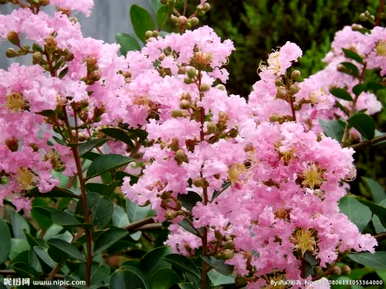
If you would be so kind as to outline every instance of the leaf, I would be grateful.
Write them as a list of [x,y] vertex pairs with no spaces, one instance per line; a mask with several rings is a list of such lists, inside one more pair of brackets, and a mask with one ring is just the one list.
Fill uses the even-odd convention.
[[348,74],[355,77],[359,77],[359,68],[358,70],[357,66],[350,62],[343,62],[339,65],[341,65],[341,68],[338,70],[344,73]]
[[357,226],[360,231],[363,231],[371,219],[372,218],[372,214],[371,210],[356,199],[352,197],[348,196],[344,197],[340,201],[339,207],[342,213],[343,213]]
[[12,240],[11,238],[11,248],[9,254],[9,258],[12,260],[20,254],[25,251],[28,251],[30,248],[30,246],[28,242],[24,239],[13,238]]
[[11,236],[10,231],[8,225],[4,220],[0,219],[0,245],[1,243],[0,250],[0,264],[4,263],[7,259],[10,251],[11,249]]
[[45,263],[52,268],[53,268],[58,265],[57,264],[49,255],[44,248],[38,246],[34,246],[33,249],[34,251],[41,260]]
[[373,214],[372,221],[373,225],[376,233],[378,234],[381,233],[386,232],[386,230],[385,226],[383,226],[381,221],[380,220],[378,216],[374,215]]
[[13,236],[16,238],[22,239],[26,239],[26,237],[24,233],[24,230],[29,233],[30,233],[30,228],[27,222],[22,216],[17,213],[13,211],[11,217],[11,224],[13,232]]
[[363,83],[360,83],[356,85],[352,88],[353,93],[357,96],[359,96],[362,92],[367,90],[367,85]]
[[31,211],[31,215],[36,222],[38,223],[41,228],[45,230],[47,229],[53,224],[50,212],[45,209],[46,208],[37,207],[33,207]]
[[386,270],[386,251],[377,251],[379,252],[371,253],[357,253],[349,254],[348,257],[352,260],[358,263],[375,269],[376,270]]
[[185,272],[188,272],[194,275],[195,277],[200,278],[200,274],[199,271],[196,266],[191,260],[184,256],[176,254],[172,254],[165,256],[165,260],[174,266],[181,270]]
[[92,162],[87,172],[87,179],[93,178],[106,172],[123,166],[128,164],[129,163],[134,161],[134,159],[127,157],[115,154],[107,154],[105,155],[101,155]]
[[128,235],[128,232],[125,230],[113,228],[109,230],[102,233],[98,238],[95,243],[95,253],[96,255],[101,253],[112,246],[113,245],[120,240]]
[[93,223],[98,226],[103,227],[105,226],[111,221],[113,212],[113,205],[112,201],[100,196],[99,194],[95,193],[93,194],[89,193],[89,196],[93,195],[93,197],[90,202],[90,206],[92,214]]
[[139,270],[133,270],[130,268],[126,268],[122,271],[116,271],[112,276],[110,282],[110,288],[113,289],[150,289],[144,277]]
[[187,231],[197,236],[200,236],[200,231],[195,228],[185,219],[183,220],[178,224]]
[[375,123],[373,119],[369,116],[363,113],[355,113],[348,121],[349,127],[353,127],[358,130],[361,134],[361,135],[367,139],[371,139],[374,137],[375,133]]
[[214,270],[212,270],[208,272],[208,276],[213,286],[218,286],[223,285],[234,284],[235,282],[235,277],[230,275],[224,275],[220,273],[213,269]]
[[373,214],[377,215],[382,223],[382,225],[386,227],[386,207],[384,206],[383,205],[383,201],[381,204],[377,204],[373,202],[360,198],[358,198],[359,201],[368,207],[369,207]]
[[336,97],[344,100],[351,101],[353,100],[351,95],[348,93],[346,89],[342,88],[335,87],[330,89],[330,93]]
[[212,201],[222,194],[225,190],[231,186],[231,182],[225,182],[222,187],[221,190],[217,191],[214,192],[212,197]]
[[132,36],[126,33],[120,33],[116,34],[116,40],[117,42],[120,46],[120,54],[126,56],[127,52],[129,51],[140,50],[141,47],[140,46],[137,40]]
[[55,224],[63,226],[75,226],[80,225],[80,222],[73,216],[65,212],[60,211],[56,210],[52,210],[51,213],[52,220]]
[[126,208],[128,216],[130,221],[133,222],[143,219],[146,217],[148,217],[151,211],[150,206],[147,206],[143,207],[139,206],[133,202],[129,200],[126,200]]
[[190,191],[186,194],[181,194],[178,196],[178,200],[181,201],[182,206],[188,210],[191,211],[194,206],[195,206],[197,202],[201,202],[202,200],[201,196],[196,193],[192,191]]
[[233,271],[233,266],[229,265],[224,263],[224,260],[218,259],[214,257],[210,256],[210,257],[203,256],[202,259],[217,271],[225,275],[230,275]]
[[363,180],[367,187],[370,191],[372,195],[375,202],[378,203],[379,203],[385,199],[386,199],[386,193],[384,189],[379,183],[374,180],[370,178],[364,177],[362,177]]
[[89,152],[93,149],[102,145],[108,140],[105,139],[92,139],[88,141],[80,144],[79,145],[78,147],[80,156],[82,156]]
[[339,120],[324,120],[320,119],[319,122],[323,130],[325,135],[334,139],[338,141],[339,142],[341,141],[343,137],[344,131],[346,125],[343,121]]
[[171,265],[162,259],[167,255],[170,254],[170,249],[166,247],[160,247],[152,250],[145,255],[141,260],[139,265],[143,272],[147,272],[145,273],[150,274],[159,269],[166,266],[164,265],[166,264],[168,268]]
[[51,239],[47,241],[49,245],[50,246],[54,248],[67,255],[68,257],[84,261],[84,257],[82,253],[73,245],[60,239]]
[[345,57],[352,59],[358,62],[359,63],[363,63],[363,59],[360,55],[353,51],[354,50],[342,48],[343,51],[345,55]]
[[157,12],[156,15],[158,27],[161,29],[164,28],[169,18],[170,14],[170,8],[166,6],[162,6]]
[[179,281],[179,277],[174,271],[170,269],[165,268],[157,271],[152,275],[150,283],[152,289],[169,289]]
[[128,226],[130,223],[128,216],[125,210],[121,207],[117,205],[114,205],[113,213],[112,218],[112,222],[113,226],[120,228],[124,228]]
[[127,133],[127,132],[121,129],[115,128],[104,128],[106,129],[102,129],[101,131],[108,136],[109,136],[117,140],[119,140],[125,143],[130,145],[132,148],[134,145],[132,139]]
[[196,288],[193,283],[189,282],[185,282],[181,283],[178,283],[178,286],[182,289],[196,289]]
[[138,38],[142,40],[142,42],[145,42],[145,32],[150,30],[151,31],[156,29],[154,22],[151,16],[147,10],[137,5],[132,5],[130,9],[130,16],[133,27],[135,32],[138,37]]

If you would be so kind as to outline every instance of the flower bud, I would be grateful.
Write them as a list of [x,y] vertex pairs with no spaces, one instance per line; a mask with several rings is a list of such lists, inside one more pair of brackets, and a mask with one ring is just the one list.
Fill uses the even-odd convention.
[[277,92],[276,97],[280,99],[285,99],[287,96],[287,90],[283,87],[282,86],[277,88]]
[[204,2],[203,7],[202,9],[206,12],[207,12],[211,9],[211,5],[209,3],[205,3]]
[[8,33],[7,36],[8,41],[9,41],[13,44],[17,46],[20,46],[20,39],[17,32],[13,31],[12,31]]
[[182,164],[184,162],[188,162],[188,158],[184,151],[181,149],[179,149],[175,154],[175,160],[176,160],[178,164]]
[[148,31],[145,32],[145,38],[148,39],[152,37],[153,37],[153,31],[148,30]]
[[222,84],[218,84],[217,86],[216,84],[216,88],[223,91],[226,91],[226,87]]
[[178,17],[173,14],[170,16],[170,18],[173,23],[177,23],[178,21]]
[[186,25],[187,21],[187,18],[184,16],[179,16],[177,20],[178,25],[182,26]]
[[202,84],[200,87],[200,91],[204,92],[209,90],[210,88],[211,87],[207,84]]
[[179,110],[173,110],[171,113],[172,117],[175,118],[184,117],[185,115],[183,111]]
[[199,178],[194,180],[193,181],[193,185],[197,187],[203,187],[201,188],[207,187],[208,183],[205,178]]
[[234,250],[230,249],[225,249],[220,255],[219,257],[223,259],[230,259],[234,257]]
[[18,56],[18,52],[11,48],[9,48],[8,50],[7,48],[6,55],[8,58],[13,58]]
[[212,133],[216,133],[217,131],[217,125],[215,123],[211,122],[210,121],[207,125],[207,133],[212,134]]
[[301,79],[301,72],[298,70],[293,70],[291,74],[291,78],[296,81],[300,81]]
[[14,152],[18,150],[18,140],[15,138],[10,138],[11,139],[7,139],[5,142],[6,145],[10,151]]
[[34,52],[32,58],[32,60],[33,64],[37,64],[38,65],[42,63],[43,57],[41,53],[39,52]]
[[342,268],[342,270],[343,274],[350,275],[351,274],[351,270],[350,266],[346,265],[345,264]]
[[177,217],[178,213],[176,211],[172,210],[167,210],[165,214],[166,219],[171,220]]
[[196,17],[191,17],[188,21],[189,24],[193,27],[197,26],[199,23],[199,19]]
[[342,273],[342,269],[338,266],[336,265],[332,267],[331,272],[336,275],[341,275]]
[[187,74],[189,78],[194,78],[196,77],[198,72],[197,71],[196,69],[192,67],[193,68],[188,69]]
[[289,91],[290,94],[293,95],[299,92],[300,89],[298,85],[296,84],[294,84],[290,86]]
[[189,109],[191,106],[191,102],[187,100],[182,100],[180,103],[180,108],[183,109]]

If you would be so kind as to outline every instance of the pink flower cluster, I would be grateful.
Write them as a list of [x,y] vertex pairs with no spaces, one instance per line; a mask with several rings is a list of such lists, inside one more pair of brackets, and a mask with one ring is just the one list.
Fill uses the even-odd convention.
[[[123,189],[127,197],[141,205],[150,204],[157,213],[157,220],[171,222],[169,238],[166,243],[179,253],[191,256],[204,246],[206,254],[224,259],[235,267],[235,271],[249,281],[249,288],[262,288],[273,279],[304,279],[302,272],[305,255],[312,256],[320,266],[324,267],[336,261],[339,253],[351,250],[362,251],[373,251],[377,241],[369,235],[362,235],[344,214],[339,212],[338,201],[347,193],[348,181],[355,177],[352,149],[342,148],[338,142],[321,134],[317,120],[321,117],[332,117],[334,113],[334,97],[328,93],[328,85],[314,89],[310,81],[284,83],[291,73],[288,68],[302,55],[300,48],[292,43],[287,43],[280,49],[270,55],[266,66],[261,66],[260,79],[255,85],[248,102],[238,96],[228,95],[221,82],[225,82],[227,73],[222,67],[233,48],[230,42],[220,40],[209,27],[202,28],[182,34],[171,34],[163,38],[154,38],[139,52],[133,52],[130,56],[132,79],[142,79],[129,84],[146,105],[154,108],[145,126],[152,145],[143,149],[143,159],[146,165],[138,182],[133,185],[126,178]],[[303,101],[310,97],[305,91],[308,86],[310,91],[319,90],[318,102]],[[369,96],[360,96],[364,99],[357,102],[375,113]],[[193,196],[200,200],[189,208],[182,200]],[[346,80],[353,82],[350,76],[342,75],[340,81]],[[280,86],[287,90],[278,98]],[[293,104],[286,96],[293,96]]]
[[23,197],[25,192],[36,187],[42,192],[48,192],[59,183],[52,175],[52,170],[62,171],[66,175],[73,175],[75,163],[69,147],[57,143],[54,138],[59,137],[63,130],[74,126],[74,113],[77,109],[77,125],[89,128],[80,130],[79,134],[85,138],[93,137],[101,125],[115,125],[125,120],[129,125],[137,126],[145,122],[148,108],[134,104],[135,100],[127,95],[137,95],[135,84],[131,83],[132,88],[127,84],[131,74],[128,71],[129,61],[123,56],[119,56],[119,46],[115,44],[107,44],[99,40],[83,37],[79,24],[75,18],[70,16],[71,10],[78,10],[88,15],[93,5],[93,0],[74,1],[56,0],[49,2],[59,9],[53,13],[48,13],[35,8],[34,6],[15,9],[8,15],[0,15],[0,36],[9,40],[13,46],[7,52],[8,57],[32,54],[33,65],[25,66],[13,63],[7,70],[0,70],[0,123],[3,130],[0,143],[0,150],[3,161],[0,166],[2,181],[0,188],[0,204],[4,199],[12,200],[18,209],[30,209],[30,201]]

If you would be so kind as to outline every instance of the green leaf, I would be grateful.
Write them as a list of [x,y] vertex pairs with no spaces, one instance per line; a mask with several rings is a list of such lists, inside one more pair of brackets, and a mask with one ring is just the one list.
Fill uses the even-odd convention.
[[151,31],[156,29],[156,27],[153,20],[151,16],[147,10],[137,5],[132,5],[130,9],[130,15],[132,24],[135,32],[138,38],[142,40],[142,42],[145,42],[145,32],[150,30]]
[[79,144],[79,154],[82,156],[89,152],[93,149],[102,145],[108,140],[105,139],[92,139],[88,141],[83,143]]
[[52,220],[55,224],[63,226],[76,226],[80,224],[80,222],[73,216],[68,213],[61,211],[56,210],[52,210],[51,213]]
[[233,271],[233,266],[226,264],[225,264],[224,260],[218,259],[214,257],[210,256],[210,257],[203,256],[202,259],[217,271],[225,275],[230,275]]
[[182,206],[188,210],[191,211],[194,206],[195,206],[197,202],[201,202],[202,200],[201,196],[196,193],[192,191],[190,191],[186,194],[181,194],[178,196],[178,200],[181,201]]
[[89,179],[97,176],[102,174],[106,172],[126,165],[129,163],[134,161],[134,159],[127,157],[115,154],[107,154],[105,155],[101,155],[92,162],[87,172],[87,178]]
[[373,215],[372,220],[373,225],[376,233],[378,234],[381,233],[386,232],[386,228],[385,228],[377,215]]
[[5,263],[3,262],[7,260],[10,250],[11,250],[11,236],[10,231],[8,225],[4,220],[0,219],[0,245],[1,243],[0,250],[0,264]]
[[33,249],[34,251],[41,260],[45,263],[52,268],[54,268],[58,264],[52,259],[44,248],[38,246],[34,246]]
[[128,216],[130,221],[133,222],[143,219],[149,216],[151,212],[150,206],[147,206],[143,207],[139,206],[130,200],[126,200],[126,208]]
[[125,56],[126,55],[128,51],[140,50],[141,47],[136,39],[132,36],[126,33],[120,33],[116,34],[116,40],[117,42],[120,46],[120,53]]
[[218,286],[223,285],[234,284],[235,282],[235,277],[230,275],[224,275],[220,273],[213,269],[214,270],[212,270],[208,272],[208,276],[211,281],[213,286]]
[[96,193],[91,193],[90,191],[89,195],[90,199],[89,204],[92,214],[93,223],[98,226],[103,227],[105,226],[111,221],[113,212],[113,205],[112,201],[105,198]]
[[166,24],[170,16],[170,8],[166,6],[162,6],[157,12],[156,14],[157,18],[157,23],[159,28],[162,29]]
[[178,224],[187,231],[197,236],[200,236],[200,231],[192,226],[190,222],[189,223],[187,219],[184,219]]
[[215,191],[213,194],[212,199],[212,201],[222,194],[225,190],[231,186],[231,182],[225,182],[222,186],[222,187],[219,191]]
[[60,239],[51,239],[47,241],[49,245],[50,246],[54,248],[67,255],[68,257],[84,261],[84,257],[82,253],[73,245]]
[[344,48],[342,49],[346,57],[354,60],[358,62],[359,63],[363,63],[363,58],[358,54],[352,50],[350,49],[346,49]]
[[342,140],[346,123],[341,120],[324,120],[320,119],[319,122],[323,130],[325,135],[334,139],[338,141],[339,142]]
[[367,90],[367,85],[363,83],[360,83],[356,85],[352,88],[353,93],[357,96],[359,96],[362,92]]
[[178,286],[182,289],[196,289],[196,288],[193,283],[189,282],[185,282],[181,283],[178,283]]
[[342,88],[335,87],[330,89],[330,93],[336,97],[344,100],[351,101],[353,100],[351,95],[348,93],[346,89]]
[[46,230],[53,224],[50,212],[44,208],[38,207],[33,207],[31,211],[31,215],[33,219],[37,222],[42,229]]
[[374,180],[370,178],[364,177],[362,177],[363,180],[367,187],[370,191],[372,195],[375,202],[378,203],[386,199],[386,193],[384,189],[379,183]]
[[16,257],[23,252],[28,251],[30,248],[30,246],[28,242],[24,239],[13,238],[12,240],[11,238],[11,248],[9,254],[9,258],[12,260]]
[[112,276],[110,282],[110,288],[113,289],[150,289],[142,273],[138,270],[134,270],[130,268],[126,268],[122,271],[116,271]]
[[13,232],[13,236],[16,238],[22,239],[26,239],[26,237],[24,233],[24,229],[27,233],[30,233],[30,228],[27,222],[22,216],[15,212],[12,212],[11,219],[11,224]]
[[113,213],[112,218],[112,222],[113,226],[120,228],[124,228],[128,226],[130,223],[128,216],[125,210],[121,207],[117,205],[114,205]]
[[128,235],[128,232],[125,230],[113,228],[109,230],[102,233],[98,238],[95,243],[95,253],[96,255],[103,252],[104,251],[109,248],[117,242]]
[[200,273],[196,266],[191,260],[184,256],[176,254],[172,254],[165,256],[165,260],[171,264],[184,272],[188,272],[194,275],[195,277],[200,278]]
[[170,254],[170,249],[166,247],[160,247],[152,250],[145,255],[141,260],[139,265],[142,271],[145,272],[150,275],[151,274],[158,269],[167,267],[167,269],[171,265],[162,259],[167,255]]
[[151,289],[169,289],[179,281],[179,277],[174,271],[170,269],[165,268],[157,271],[152,275],[150,283],[151,285]]
[[374,137],[375,133],[375,123],[373,119],[369,116],[363,113],[355,113],[348,121],[349,127],[353,127],[358,130],[361,134],[361,135],[367,139],[371,139]]
[[342,212],[357,226],[360,231],[363,231],[371,219],[372,218],[372,214],[371,210],[356,199],[352,197],[348,196],[344,197],[340,201],[339,207],[341,211]]
[[359,77],[359,68],[358,70],[357,66],[350,62],[342,62],[341,64],[342,68],[338,70],[344,73],[348,74],[355,77]]
[[371,253],[359,253],[349,254],[348,257],[352,260],[358,263],[375,269],[376,270],[386,270],[386,251],[377,251],[379,252]]
[[386,227],[386,208],[383,204],[383,202],[382,202],[379,204],[374,203],[374,202],[366,200],[367,199],[357,198],[359,201],[368,207],[369,207],[373,214],[377,215],[382,223],[382,225]]
[[101,131],[108,136],[109,136],[115,139],[123,142],[131,146],[132,148],[134,145],[132,139],[126,131],[118,128],[104,128],[106,129],[102,129]]

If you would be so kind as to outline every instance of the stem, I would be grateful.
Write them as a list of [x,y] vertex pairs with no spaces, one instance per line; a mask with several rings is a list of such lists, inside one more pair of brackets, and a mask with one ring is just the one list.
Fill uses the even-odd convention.
[[297,122],[296,121],[296,116],[294,104],[294,97],[291,95],[289,96],[291,109],[293,121]]
[[379,5],[376,12],[375,26],[380,26],[385,6],[385,0],[380,0],[379,3]]
[[[202,263],[201,274],[200,289],[208,289],[208,278],[207,274],[211,267],[204,261]],[[207,257],[208,253],[208,230],[207,226],[203,228],[203,235],[201,236],[202,244],[202,255]],[[200,107],[200,142],[204,142],[205,138],[204,128],[205,120],[205,111],[204,107]],[[199,70],[197,85],[200,97],[200,101],[202,101],[203,93],[200,89],[201,88],[202,74]],[[207,186],[203,186],[203,204],[206,205],[208,204],[208,193]],[[202,178],[202,170],[200,174]]]
[[[78,123],[77,114],[74,108],[75,131],[74,135],[70,127],[66,110],[64,109],[65,121],[68,128],[71,142],[71,148],[76,165],[77,173],[81,194],[80,198],[83,211],[84,215],[84,220],[85,224],[91,224],[91,215],[90,210],[88,205],[88,201],[87,194],[85,186],[85,180],[83,176],[81,161],[78,148],[79,140],[79,135],[77,121]],[[86,269],[85,276],[87,287],[89,287],[91,282],[91,272],[93,260],[93,232],[91,226],[87,226],[85,229],[87,242],[86,244],[87,248],[86,265]]]
[[363,148],[367,146],[373,145],[379,143],[383,141],[386,141],[386,135],[385,135],[370,139],[372,140],[367,140],[350,146],[356,150]]

